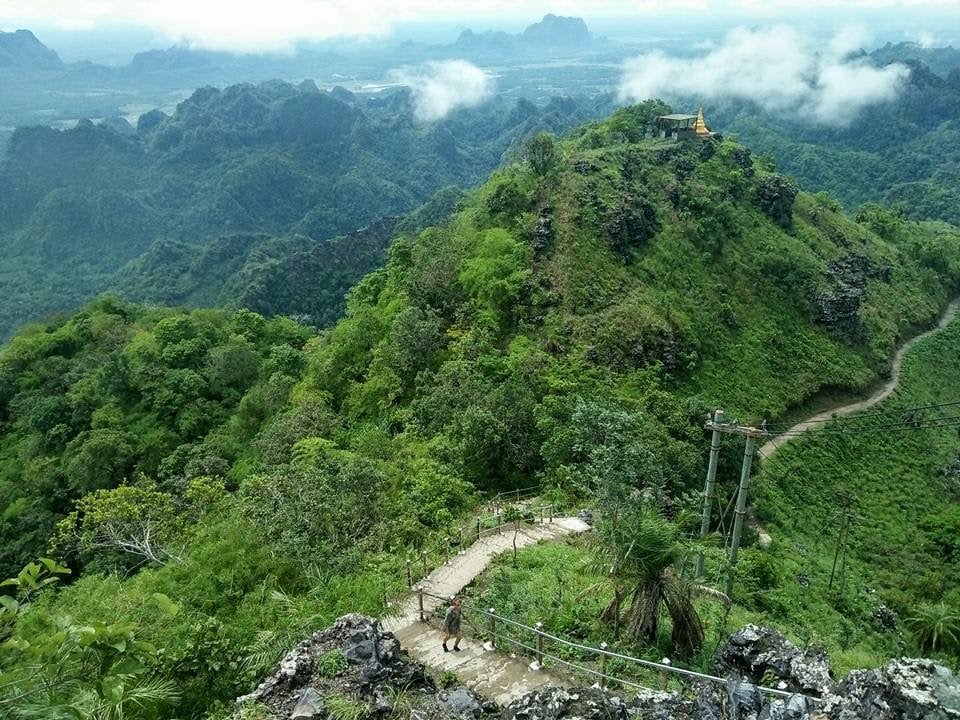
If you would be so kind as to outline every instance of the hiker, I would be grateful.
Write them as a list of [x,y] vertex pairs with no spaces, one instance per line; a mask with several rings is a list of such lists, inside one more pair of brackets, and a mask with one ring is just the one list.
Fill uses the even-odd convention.
[[443,620],[441,628],[443,634],[442,645],[444,652],[448,652],[447,642],[451,637],[455,639],[453,650],[457,652],[461,650],[459,643],[462,638],[461,626],[462,612],[460,598],[455,597],[452,601],[451,605],[447,610]]

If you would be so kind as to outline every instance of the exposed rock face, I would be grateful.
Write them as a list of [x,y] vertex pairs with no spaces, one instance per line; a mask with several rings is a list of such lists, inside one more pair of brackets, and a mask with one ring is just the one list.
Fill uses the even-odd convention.
[[552,207],[546,204],[539,212],[538,219],[533,232],[533,247],[536,252],[542,252],[548,249],[552,244],[554,234],[552,220]]
[[826,698],[822,711],[828,720],[951,720],[960,717],[960,679],[943,666],[930,660],[908,659],[890,660],[884,667],[878,669],[854,671],[840,684],[836,695]]
[[[331,695],[350,697],[368,704],[369,715],[388,714],[393,710],[387,695],[387,689],[392,687],[431,696],[437,692],[433,681],[425,672],[421,664],[412,662],[401,655],[399,643],[391,633],[382,633],[376,620],[362,615],[350,614],[340,618],[330,627],[314,634],[287,653],[272,673],[252,693],[237,699],[237,705],[257,701],[269,707],[281,718],[304,720],[325,715],[324,699]],[[317,666],[317,660],[331,652],[341,652],[346,662],[346,668],[333,672]]]
[[817,313],[817,321],[850,340],[867,340],[867,330],[860,321],[858,313],[865,294],[867,281],[872,278],[885,276],[888,270],[876,267],[868,257],[852,255],[831,262],[827,267],[827,277],[828,287],[815,293],[813,300]]
[[829,660],[825,651],[821,649],[800,649],[778,632],[769,628],[762,628],[751,624],[734,634],[718,652],[716,664],[719,671],[739,673],[757,683],[761,682],[765,674],[771,673],[786,684],[786,689],[807,694],[821,695],[830,691],[834,685]]
[[501,720],[560,720],[564,718],[575,718],[585,720],[628,720],[627,705],[621,698],[606,691],[596,688],[586,688],[571,690],[553,687],[547,687],[524,696],[509,704],[501,713]]
[[757,185],[757,198],[760,209],[784,229],[790,228],[792,224],[792,211],[795,199],[799,191],[798,187],[794,183],[784,176],[774,174],[764,177]]
[[500,720],[726,720],[809,720],[812,707],[803,697],[798,696],[770,701],[762,695],[754,685],[731,678],[726,687],[711,685],[695,686],[689,696],[653,690],[639,690],[633,699],[626,701],[616,694],[594,687],[569,690],[551,687],[531,693],[513,702],[502,711]]

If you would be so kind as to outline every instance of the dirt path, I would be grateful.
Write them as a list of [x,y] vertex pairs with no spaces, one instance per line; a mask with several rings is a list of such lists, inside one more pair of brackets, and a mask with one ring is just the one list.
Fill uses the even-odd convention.
[[[529,659],[489,649],[473,638],[474,630],[470,625],[481,625],[485,619],[470,617],[469,611],[465,611],[465,637],[461,652],[442,652],[439,627],[433,613],[443,601],[429,596],[424,597],[425,622],[419,621],[418,598],[414,595],[405,600],[398,615],[383,620],[383,627],[396,635],[402,646],[412,657],[437,670],[455,672],[462,683],[504,706],[514,699],[543,686],[569,686],[570,679],[554,669],[532,669]],[[512,550],[513,531],[507,529],[504,533],[485,536],[429,574],[420,584],[432,595],[450,597],[459,593],[483,571],[497,555]],[[517,538],[517,548],[585,531],[590,527],[576,517],[564,517],[545,523],[524,527]]]
[[910,339],[901,346],[896,353],[893,360],[890,379],[872,395],[860,401],[821,412],[791,427],[786,435],[775,437],[764,444],[759,451],[761,459],[771,456],[780,447],[802,432],[821,426],[834,417],[848,416],[869,409],[887,398],[895,391],[899,384],[901,367],[904,356],[916,343],[940,331],[950,323],[960,309],[960,298],[956,298],[947,306],[937,326]]

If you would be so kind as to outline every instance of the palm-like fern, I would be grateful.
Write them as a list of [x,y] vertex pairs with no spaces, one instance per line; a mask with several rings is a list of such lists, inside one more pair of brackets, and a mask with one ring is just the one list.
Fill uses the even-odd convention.
[[960,610],[943,602],[937,603],[926,603],[919,605],[913,615],[907,619],[907,625],[923,650],[932,652],[940,650],[960,650]]
[[691,655],[702,646],[704,634],[702,623],[694,605],[694,598],[699,595],[727,601],[726,596],[713,589],[685,580],[674,568],[685,552],[685,545],[677,536],[676,526],[648,506],[644,505],[622,515],[616,524],[600,525],[600,541],[594,541],[592,569],[605,578],[602,582],[611,586],[614,596],[600,617],[610,623],[624,619],[627,634],[654,644],[657,640],[664,612],[670,617],[672,625],[672,641],[675,651],[681,655]]

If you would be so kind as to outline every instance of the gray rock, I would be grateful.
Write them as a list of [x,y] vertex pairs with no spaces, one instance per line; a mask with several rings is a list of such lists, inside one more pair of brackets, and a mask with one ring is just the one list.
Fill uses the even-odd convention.
[[840,684],[835,694],[825,699],[821,711],[827,720],[960,720],[960,679],[945,667],[929,659],[893,659],[880,669],[852,671]]
[[295,707],[290,716],[290,720],[313,720],[322,716],[324,707],[323,700],[320,694],[312,687],[307,687],[302,693]]
[[764,700],[756,685],[731,676],[727,679],[726,688],[727,699],[732,719],[737,720],[749,718],[756,718],[763,707]]
[[536,252],[543,252],[553,244],[554,234],[552,219],[552,206],[546,205],[540,210],[536,224],[533,233],[533,247]]
[[627,704],[619,697],[599,688],[581,688],[569,691],[559,687],[547,687],[535,691],[509,704],[500,715],[502,720],[559,720],[563,718],[582,720],[628,720]]
[[806,720],[815,708],[804,696],[794,695],[789,698],[775,700],[766,705],[758,716],[758,720]]
[[828,263],[826,271],[826,287],[814,292],[813,301],[816,313],[816,320],[844,338],[863,341],[869,339],[869,333],[859,318],[859,310],[866,294],[867,281],[876,277],[885,278],[889,276],[890,269],[877,266],[870,258],[860,255],[849,255]]
[[484,712],[483,700],[479,698],[467,688],[460,686],[452,689],[445,693],[441,694],[440,698],[441,706],[458,717],[476,717]]
[[[237,699],[237,705],[253,702],[265,704],[279,717],[288,718],[299,705],[307,687],[323,698],[330,692],[371,701],[371,714],[389,715],[394,711],[386,691],[390,687],[435,693],[435,684],[425,673],[423,665],[409,660],[402,655],[398,641],[391,633],[382,632],[377,621],[367,616],[352,614],[341,617],[331,626],[308,637],[284,656],[271,674],[252,692]],[[314,672],[314,660],[331,651],[342,651],[348,662],[348,669],[333,678],[324,677]]]
[[762,628],[751,624],[734,634],[718,652],[715,666],[719,672],[741,674],[755,683],[760,683],[768,672],[786,683],[786,689],[799,693],[819,695],[830,691],[834,685],[829,659],[824,650],[811,648],[801,649],[786,639],[781,633],[769,628]]

